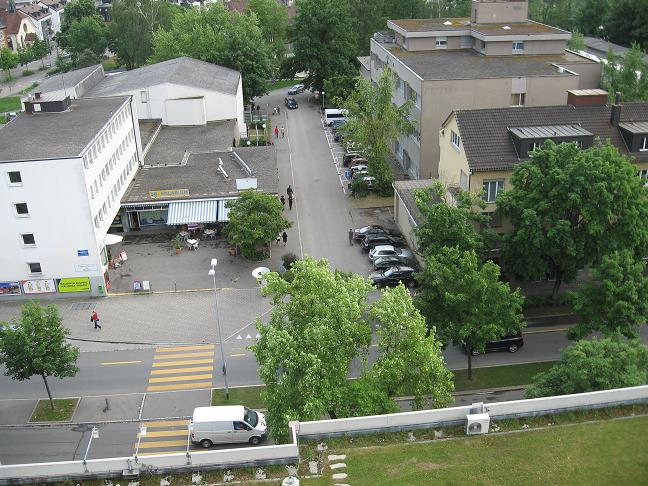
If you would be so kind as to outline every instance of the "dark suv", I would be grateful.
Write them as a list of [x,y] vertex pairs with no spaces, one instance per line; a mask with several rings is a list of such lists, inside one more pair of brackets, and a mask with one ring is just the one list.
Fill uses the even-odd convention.
[[285,106],[289,109],[296,109],[298,108],[298,104],[297,101],[293,98],[288,97],[284,99]]
[[379,270],[370,274],[370,277],[373,283],[378,287],[390,285],[396,285],[401,282],[409,286],[415,284],[413,275],[416,271],[413,267],[403,266],[394,266],[384,270]]
[[[515,352],[524,345],[524,340],[522,334],[518,333],[519,334],[505,336],[498,340],[487,342],[484,349],[486,353],[497,351],[507,351],[513,353]],[[478,350],[473,350],[471,355],[476,356],[480,354]],[[466,343],[463,343],[463,348],[467,351]]]
[[370,234],[364,237],[362,241],[361,246],[363,250],[368,251],[373,248],[380,245],[390,245],[398,247],[406,247],[407,245],[406,241],[401,237],[384,233],[382,234]]

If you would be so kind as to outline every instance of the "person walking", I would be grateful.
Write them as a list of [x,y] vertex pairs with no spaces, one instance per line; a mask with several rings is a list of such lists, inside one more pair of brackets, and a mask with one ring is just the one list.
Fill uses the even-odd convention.
[[285,247],[287,243],[288,236],[286,232],[285,230],[281,236],[283,240],[284,244]]
[[282,234],[280,232],[277,236],[276,241],[277,244],[279,244],[282,238]]
[[275,126],[274,130],[275,136],[275,138],[278,138],[279,133],[279,129],[278,126]]
[[293,202],[293,197],[292,193],[290,193],[288,198],[289,206],[289,210],[292,210]]
[[280,105],[278,105],[277,108],[277,114],[280,115]]
[[95,311],[94,310],[90,318],[91,322],[93,322],[94,326],[94,329],[101,329],[101,325],[99,323],[99,317],[97,312]]
[[289,185],[286,190],[286,192],[289,197],[293,194],[293,190],[291,186],[292,185]]
[[349,229],[348,236],[350,245],[353,246],[354,234],[353,229]]
[[285,209],[285,201],[286,203],[285,196],[283,195],[281,195],[280,200],[282,204],[282,205]]
[[282,124],[281,129],[282,138],[285,138],[285,128]]

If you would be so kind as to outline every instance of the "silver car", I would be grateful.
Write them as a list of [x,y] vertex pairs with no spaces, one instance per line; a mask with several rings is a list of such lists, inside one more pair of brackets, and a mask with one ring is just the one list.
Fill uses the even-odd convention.
[[391,245],[379,245],[369,251],[369,258],[372,262],[377,258],[388,256],[399,256],[403,258],[412,258],[413,256],[412,252],[406,249],[402,248],[398,248]]

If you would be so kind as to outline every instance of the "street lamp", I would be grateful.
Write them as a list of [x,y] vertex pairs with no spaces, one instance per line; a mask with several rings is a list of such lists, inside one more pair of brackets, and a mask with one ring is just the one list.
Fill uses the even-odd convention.
[[324,99],[325,93],[325,91],[322,90],[321,92],[322,98],[322,110],[324,113],[325,105]]
[[138,454],[142,437],[145,437],[147,434],[147,429],[145,425],[144,424],[140,424],[140,431],[138,435],[138,441],[135,454],[135,461],[137,464],[138,460]]
[[99,432],[97,427],[93,426],[90,439],[84,455],[83,462],[84,468],[86,473],[88,472],[87,463],[87,458],[91,444],[93,440],[94,439],[99,437]]
[[222,338],[221,328],[219,316],[218,295],[216,287],[216,283],[215,276],[216,273],[215,269],[217,265],[217,259],[212,257],[211,262],[211,267],[208,273],[213,279],[213,283],[214,287],[215,297],[216,319],[221,353],[222,367],[222,371],[224,378],[226,400],[229,400],[229,392],[227,378],[227,370],[223,347],[224,344]]
[[[266,123],[265,122],[262,126],[263,130],[264,140],[264,144],[267,145],[266,127]],[[258,141],[257,144],[258,146]]]

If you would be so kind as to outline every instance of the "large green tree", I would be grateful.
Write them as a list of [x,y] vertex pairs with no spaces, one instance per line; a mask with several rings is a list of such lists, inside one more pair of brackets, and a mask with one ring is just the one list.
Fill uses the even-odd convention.
[[371,81],[358,77],[356,88],[347,99],[342,101],[341,105],[348,111],[348,120],[344,128],[349,134],[349,138],[363,147],[369,162],[369,171],[376,179],[374,186],[376,191],[383,194],[390,194],[393,175],[388,160],[391,155],[391,149],[396,139],[402,135],[408,134],[416,127],[409,117],[414,102],[410,99],[399,105],[393,103],[392,99],[395,83],[392,71],[385,67],[375,87]]
[[617,250],[628,249],[638,256],[644,256],[648,250],[648,201],[646,189],[636,174],[636,167],[614,147],[608,143],[582,150],[574,143],[555,144],[548,140],[541,149],[535,150],[532,159],[516,166],[511,179],[512,187],[497,197],[498,209],[510,218],[513,228],[504,238],[503,255],[507,272],[518,276],[540,278],[550,275],[555,278],[553,291],[554,297],[563,282],[572,282],[580,268],[598,264],[603,256]]
[[272,71],[271,53],[267,44],[264,40],[256,18],[226,9],[221,3],[212,3],[206,8],[184,10],[174,16],[170,28],[157,30],[153,36],[153,53],[149,61],[158,62],[184,56],[190,57],[234,69],[241,73],[245,100],[248,101],[267,92]]
[[613,338],[582,340],[562,351],[561,360],[545,372],[540,373],[534,377],[532,386],[527,389],[525,394],[527,398],[537,398],[547,396],[561,395],[635,386],[648,384],[648,347],[637,340],[627,340],[618,336]]
[[283,217],[283,207],[280,201],[273,195],[252,190],[242,191],[239,198],[226,202],[229,209],[229,224],[224,228],[230,242],[240,248],[243,255],[249,258],[256,258],[261,247],[271,244],[281,232],[291,227],[292,223]]
[[648,51],[648,3],[644,0],[613,0],[607,15],[606,26],[605,31],[610,41],[622,45],[629,46],[635,42],[641,45],[643,49]]
[[45,66],[44,59],[50,52],[50,47],[46,40],[37,39],[32,43],[30,47],[31,57],[36,60],[40,58],[43,69]]
[[0,361],[5,367],[5,375],[20,381],[29,379],[33,376],[39,376],[43,379],[50,401],[50,406],[54,408],[51,391],[47,379],[52,376],[60,379],[75,376],[79,369],[76,364],[79,354],[79,349],[66,342],[66,338],[69,334],[69,330],[62,325],[62,321],[56,306],[52,305],[45,307],[34,301],[30,301],[22,307],[20,320],[14,321],[15,330],[6,322],[0,323],[0,346]]
[[85,18],[95,18],[101,22],[101,18],[98,14],[93,0],[72,0],[65,5],[65,11],[61,26],[60,32],[56,34],[56,41],[59,46],[67,51],[70,47],[69,40],[69,31],[73,24],[80,21]]
[[590,36],[600,37],[603,31],[607,16],[611,6],[611,0],[581,0],[575,3],[573,27],[577,29],[584,34]]
[[20,58],[18,54],[13,53],[10,49],[6,48],[0,48],[0,69],[6,72],[6,78],[10,77],[10,70],[18,65]]
[[642,325],[648,321],[648,278],[645,274],[646,265],[642,260],[637,261],[631,251],[625,250],[604,256],[599,266],[594,269],[591,281],[584,284],[575,297],[574,304],[574,312],[581,317],[580,322],[568,332],[571,339],[580,339],[594,332],[601,332],[607,336],[619,333],[627,337],[638,338],[638,327]]
[[529,18],[536,21],[564,29],[570,30],[572,25],[573,11],[573,0],[529,0]]
[[472,380],[472,352],[484,352],[486,342],[519,332],[524,325],[522,307],[524,299],[519,289],[511,292],[509,285],[500,281],[500,268],[495,263],[488,261],[481,265],[476,253],[472,251],[461,251],[454,247],[445,247],[438,253],[426,259],[425,269],[416,276],[420,286],[416,296],[415,303],[425,317],[429,329],[436,328],[437,337],[445,345],[453,345],[465,344],[468,357],[468,377]]
[[104,55],[108,45],[108,30],[103,21],[96,17],[85,17],[78,21],[73,22],[66,34],[67,50],[70,52],[73,63],[77,63],[83,52],[89,51],[95,56],[96,62],[99,62]]
[[637,43],[633,43],[631,49],[622,56],[615,55],[611,50],[608,51],[607,62],[603,67],[603,72],[601,84],[603,88],[607,90],[609,94],[610,101],[614,101],[616,93],[620,93],[622,101],[648,101],[648,63],[644,58],[645,54]]

